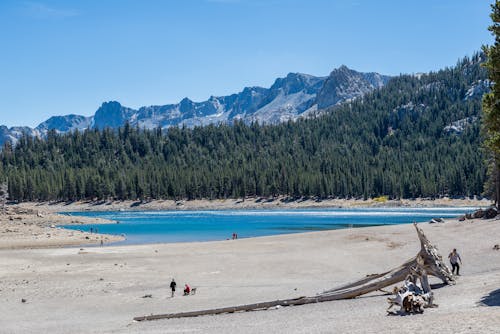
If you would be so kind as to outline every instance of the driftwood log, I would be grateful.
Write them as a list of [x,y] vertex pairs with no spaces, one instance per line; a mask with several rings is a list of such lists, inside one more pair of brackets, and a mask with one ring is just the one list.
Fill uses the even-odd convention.
[[[384,273],[369,276],[360,280],[334,289],[328,290],[311,297],[303,297],[250,304],[213,309],[176,313],[151,315],[145,316],[135,317],[134,321],[140,321],[200,316],[268,309],[275,307],[282,307],[296,305],[300,305],[345,299],[349,299],[372,292],[376,291],[405,280],[410,275],[420,279],[423,290],[427,293],[431,293],[430,285],[428,282],[428,274],[437,277],[445,284],[451,284],[456,283],[450,270],[444,262],[436,247],[431,244],[421,229],[414,223],[421,245],[419,253],[413,258],[407,261],[400,266]],[[432,304],[432,299],[428,304]]]

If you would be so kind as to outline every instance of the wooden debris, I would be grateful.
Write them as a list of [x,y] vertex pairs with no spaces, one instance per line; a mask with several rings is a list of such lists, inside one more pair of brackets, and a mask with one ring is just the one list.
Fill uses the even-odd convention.
[[415,257],[407,261],[398,267],[380,274],[372,274],[358,281],[333,289],[322,292],[315,296],[305,296],[292,299],[277,300],[251,304],[195,311],[176,313],[151,315],[135,317],[134,321],[140,321],[164,319],[190,317],[247,311],[262,310],[288,306],[300,305],[345,299],[349,299],[372,292],[380,290],[386,287],[406,280],[408,276],[420,278],[424,293],[429,295],[426,302],[428,306],[434,305],[430,285],[427,277],[430,275],[437,277],[447,284],[451,284],[455,283],[454,277],[450,270],[444,262],[436,247],[431,244],[421,229],[414,223],[421,245],[421,250]]

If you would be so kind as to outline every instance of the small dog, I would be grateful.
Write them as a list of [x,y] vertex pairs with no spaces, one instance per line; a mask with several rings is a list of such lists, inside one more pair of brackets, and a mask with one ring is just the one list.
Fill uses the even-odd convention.
[[411,293],[407,295],[403,298],[403,300],[402,307],[406,313],[411,313],[413,309],[414,297],[415,296]]

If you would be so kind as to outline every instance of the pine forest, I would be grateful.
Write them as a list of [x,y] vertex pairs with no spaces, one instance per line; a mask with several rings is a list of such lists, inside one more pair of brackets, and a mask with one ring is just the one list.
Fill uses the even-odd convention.
[[481,53],[459,61],[456,66],[422,75],[401,75],[390,80],[386,86],[355,100],[318,112],[315,117],[277,125],[247,124],[240,122],[191,128],[139,129],[126,125],[118,129],[90,130],[61,134],[52,131],[43,139],[27,136],[22,137],[15,146],[6,142],[0,154],[0,179],[8,184],[10,199],[20,201],[130,199],[206,199],[285,196],[293,198],[309,197],[322,198],[371,198],[381,196],[396,198],[481,195],[486,178],[486,165],[480,143],[481,94],[476,92],[487,79],[486,69],[479,64],[485,59]]

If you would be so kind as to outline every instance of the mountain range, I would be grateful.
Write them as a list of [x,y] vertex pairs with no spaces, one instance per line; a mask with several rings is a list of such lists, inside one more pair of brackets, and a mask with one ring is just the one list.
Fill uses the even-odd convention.
[[207,101],[195,102],[186,98],[175,104],[142,107],[137,110],[123,106],[117,101],[104,102],[97,110],[93,116],[87,117],[73,114],[51,117],[34,128],[20,126],[12,127],[0,126],[0,145],[7,141],[14,143],[25,133],[39,137],[44,137],[50,129],[59,133],[90,128],[118,128],[126,123],[141,128],[167,128],[173,126],[184,126],[191,127],[222,123],[231,123],[235,120],[242,120],[247,123],[256,122],[263,124],[274,124],[312,115],[318,111],[354,99],[385,85],[392,77],[375,73],[363,73],[350,69],[344,65],[331,72],[329,76],[321,77],[298,73],[289,73],[285,78],[278,78],[270,88],[256,87],[246,87],[241,92],[226,96],[211,96]]

